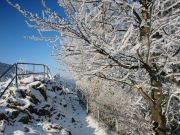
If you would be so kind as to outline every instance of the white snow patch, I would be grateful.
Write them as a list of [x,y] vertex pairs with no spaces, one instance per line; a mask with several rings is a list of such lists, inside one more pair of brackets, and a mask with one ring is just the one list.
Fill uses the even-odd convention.
[[97,135],[107,135],[107,134],[104,130],[103,128],[99,127],[99,126],[98,122],[91,117],[92,116],[87,116],[87,121],[89,125],[89,127],[94,128],[95,129],[94,134]]
[[32,76],[25,78],[20,80],[20,82],[26,84],[30,83],[34,81],[34,77]]

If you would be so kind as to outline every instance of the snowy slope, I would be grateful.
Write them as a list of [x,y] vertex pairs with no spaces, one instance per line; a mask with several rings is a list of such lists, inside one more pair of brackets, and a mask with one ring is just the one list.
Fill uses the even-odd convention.
[[7,135],[66,135],[106,135],[104,130],[98,126],[98,123],[89,116],[87,116],[86,112],[81,107],[78,100],[79,100],[76,94],[68,89],[58,85],[56,82],[48,80],[44,81],[36,81],[32,82],[32,78],[27,78],[21,81],[22,85],[18,89],[14,87],[11,87],[0,100],[0,134]]

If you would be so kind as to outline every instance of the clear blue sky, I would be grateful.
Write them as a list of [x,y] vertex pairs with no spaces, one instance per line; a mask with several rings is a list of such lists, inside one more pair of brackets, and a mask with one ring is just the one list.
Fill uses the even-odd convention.
[[[55,61],[50,55],[52,50],[49,46],[50,46],[50,43],[43,41],[36,41],[25,39],[24,36],[29,36],[33,35],[38,36],[38,34],[37,30],[28,27],[26,23],[25,22],[25,17],[14,8],[9,5],[6,1],[7,0],[0,0],[0,62],[2,62],[12,64],[20,59],[21,59],[25,62],[43,63],[44,64],[50,65],[50,67],[57,67],[57,63]],[[33,12],[41,13],[42,8],[41,1],[42,0],[10,0],[14,3],[18,3],[23,7]],[[64,14],[64,13],[63,9],[58,6],[57,1],[58,0],[45,0],[48,7],[50,7],[55,10],[60,14]],[[57,72],[58,71],[53,68],[51,69],[55,72]],[[62,68],[64,67],[59,67]]]

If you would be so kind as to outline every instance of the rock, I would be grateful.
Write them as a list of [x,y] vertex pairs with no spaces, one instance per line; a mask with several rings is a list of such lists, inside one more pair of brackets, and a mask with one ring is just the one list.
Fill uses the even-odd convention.
[[24,132],[29,132],[30,131],[29,128],[25,127],[24,128]]
[[56,89],[56,87],[54,85],[52,88],[52,91],[55,91]]
[[23,106],[25,104],[22,104],[16,101],[11,100],[7,100],[8,103],[12,105],[10,106]]
[[65,105],[62,106],[66,108],[67,106],[67,105],[66,103]]
[[72,117],[72,123],[76,122],[75,121],[74,117],[73,119]]
[[27,115],[23,116],[19,119],[19,122],[22,122],[24,124],[28,124],[30,120],[29,121],[29,116]]
[[62,126],[55,124],[53,125],[49,125],[47,126],[47,130],[56,130],[60,131],[64,128]]
[[2,113],[0,113],[0,121],[3,120],[9,121],[8,120],[8,116],[7,118],[6,114]]
[[39,91],[46,101],[47,101],[47,95],[45,89],[46,88],[40,87],[35,90],[39,90]]
[[24,91],[20,90],[19,92],[22,98],[26,98],[26,93]]
[[62,90],[62,87],[57,87],[57,90]]
[[52,106],[50,109],[51,112],[55,110]]
[[15,95],[13,91],[11,89],[9,92],[9,96],[11,96],[15,97]]
[[28,107],[29,112],[32,113],[36,114],[37,115],[42,116],[46,115],[51,116],[51,114],[49,110],[42,108],[43,109],[38,109],[31,105]]
[[36,115],[37,111],[37,110],[34,106],[30,105],[27,109],[28,109],[30,113],[35,113]]
[[60,116],[65,117],[65,115],[60,113],[58,113],[57,117],[62,117]]
[[12,117],[11,115],[12,119],[17,118],[17,116],[18,116],[20,112],[16,110],[12,112]]
[[31,97],[30,100],[31,102],[35,104],[39,103],[39,100],[33,95],[29,96]]
[[62,87],[57,86],[53,86],[52,89],[52,91],[58,91],[62,90]]
[[49,110],[44,109],[40,109],[40,111],[39,109],[37,114],[40,116],[42,116],[46,115],[51,116],[51,112],[50,114]]
[[39,122],[41,120],[39,118],[35,120]]

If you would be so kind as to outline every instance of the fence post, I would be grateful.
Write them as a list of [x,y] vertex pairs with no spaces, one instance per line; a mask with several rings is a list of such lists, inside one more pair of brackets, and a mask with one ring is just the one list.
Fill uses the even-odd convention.
[[89,102],[88,104],[89,101],[87,97],[86,109],[87,113],[89,113]]
[[46,73],[45,69],[46,69],[44,64],[44,81],[45,79],[46,75],[45,77]]
[[50,68],[46,67],[47,68],[46,73],[47,78],[51,79],[50,78],[49,73],[49,69]]
[[117,132],[119,132],[119,128],[118,119],[116,117],[115,119],[116,131]]
[[16,73],[16,88],[18,88],[18,66],[17,62],[15,67]]
[[98,123],[100,120],[100,115],[99,106],[98,109]]
[[[36,73],[35,72],[35,65],[33,65],[33,73]],[[36,75],[33,74],[33,81],[35,77],[34,76]]]
[[25,70],[25,74],[27,74],[27,67],[28,66],[24,65]]

